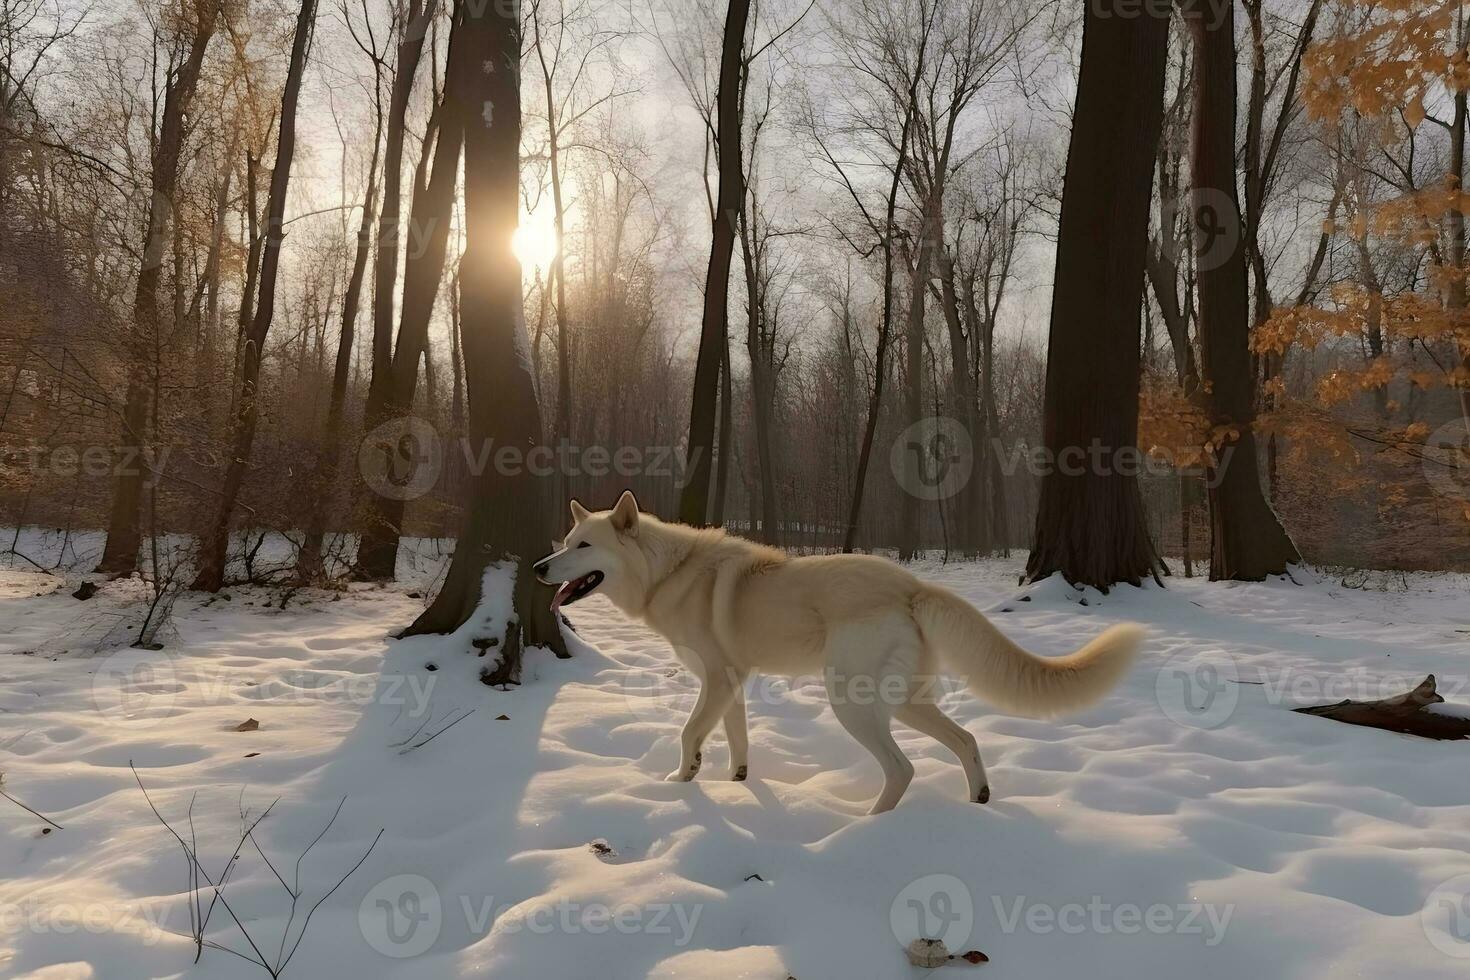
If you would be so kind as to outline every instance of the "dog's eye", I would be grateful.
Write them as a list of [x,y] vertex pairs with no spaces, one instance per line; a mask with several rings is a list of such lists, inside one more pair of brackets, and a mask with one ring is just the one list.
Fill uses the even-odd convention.
[[580,543],[576,546],[580,549],[581,548],[585,548],[590,547],[590,542],[584,541]]

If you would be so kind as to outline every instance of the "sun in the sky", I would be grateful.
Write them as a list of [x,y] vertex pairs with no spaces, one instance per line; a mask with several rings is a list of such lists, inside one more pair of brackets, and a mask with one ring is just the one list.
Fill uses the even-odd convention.
[[520,225],[514,233],[512,241],[513,250],[528,275],[537,270],[548,270],[558,254],[559,243],[554,221],[546,207],[533,214],[522,215]]

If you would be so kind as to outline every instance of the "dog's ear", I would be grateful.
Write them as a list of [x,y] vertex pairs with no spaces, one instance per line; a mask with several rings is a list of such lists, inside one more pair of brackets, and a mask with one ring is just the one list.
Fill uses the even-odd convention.
[[620,498],[612,512],[611,519],[612,525],[617,532],[636,537],[638,531],[639,517],[639,509],[637,499],[631,491],[625,491]]
[[590,512],[574,498],[570,503],[570,509],[572,518],[575,525],[582,523],[586,518],[590,516]]

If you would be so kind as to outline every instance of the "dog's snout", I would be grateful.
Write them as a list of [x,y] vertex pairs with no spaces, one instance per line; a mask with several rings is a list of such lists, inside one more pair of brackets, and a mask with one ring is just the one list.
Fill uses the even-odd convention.
[[544,579],[549,572],[549,560],[542,560],[533,566],[533,573],[540,578]]

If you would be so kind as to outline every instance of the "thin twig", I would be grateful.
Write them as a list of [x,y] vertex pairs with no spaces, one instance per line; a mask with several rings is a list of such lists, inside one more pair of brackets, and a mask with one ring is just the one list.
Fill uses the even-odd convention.
[[470,709],[422,741],[404,748],[400,750],[399,754],[402,755],[424,746],[475,712],[478,709]]
[[4,796],[8,800],[37,817],[58,830],[64,829],[63,827],[50,819],[1,790],[0,791],[0,796]]
[[285,970],[303,940],[314,912],[365,862],[386,830],[380,829],[373,841],[358,862],[326,893],[311,908],[303,921],[303,925],[295,943],[284,961],[278,964],[277,975]]

